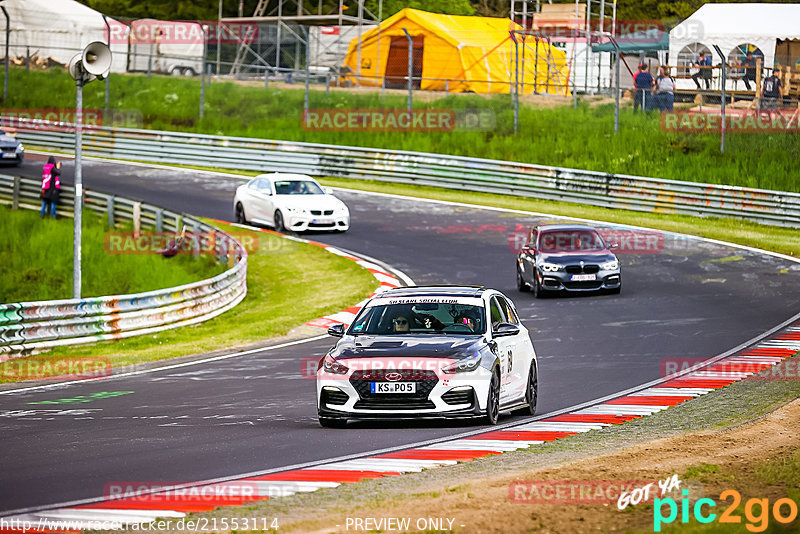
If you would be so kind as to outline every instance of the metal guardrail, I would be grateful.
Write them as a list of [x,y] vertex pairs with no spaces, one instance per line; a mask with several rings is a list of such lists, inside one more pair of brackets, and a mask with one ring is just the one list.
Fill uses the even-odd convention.
[[[219,262],[230,265],[228,270],[212,278],[181,286],[135,294],[76,299],[0,304],[0,361],[62,345],[71,345],[136,336],[198,323],[212,318],[236,306],[246,295],[247,252],[240,242],[228,234],[192,217],[147,204],[85,189],[85,207],[107,217],[110,229],[125,221],[134,221],[134,227],[154,227],[157,232],[181,232],[184,228],[188,237],[204,235],[213,236],[214,252]],[[0,174],[0,202],[16,208],[40,209],[40,181]],[[62,185],[62,200],[58,207],[60,214],[72,213],[74,192],[71,186]],[[194,239],[194,253],[200,253],[199,243]]]
[[[84,131],[84,153],[88,155],[158,163],[203,166],[258,171],[279,171],[305,173],[310,175],[374,180],[425,185],[461,190],[498,193],[640,211],[740,218],[767,224],[800,227],[800,194],[730,186],[659,179],[514,162],[416,152],[161,131],[98,127]],[[0,121],[4,127],[16,127],[18,138],[31,145],[71,152],[74,146],[74,134],[70,131],[71,125],[3,117]]]

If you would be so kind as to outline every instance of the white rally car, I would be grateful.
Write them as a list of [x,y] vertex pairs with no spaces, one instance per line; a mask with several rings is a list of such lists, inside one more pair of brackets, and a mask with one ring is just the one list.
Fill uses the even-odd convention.
[[280,232],[285,231],[303,232],[308,230],[337,231],[344,232],[350,228],[350,214],[348,208],[341,200],[330,194],[315,180],[309,176],[298,174],[274,173],[259,175],[237,189],[234,199],[234,212],[236,222],[243,224],[254,223],[271,226]]
[[522,324],[512,302],[498,291],[481,287],[449,286],[399,288],[384,292],[369,300],[350,326],[336,325],[328,329],[329,334],[341,338],[321,361],[317,373],[318,422],[324,427],[343,427],[349,419],[444,417],[481,417],[487,424],[496,425],[500,413],[520,408],[528,414],[535,413],[538,394],[538,370],[536,354],[527,330]]

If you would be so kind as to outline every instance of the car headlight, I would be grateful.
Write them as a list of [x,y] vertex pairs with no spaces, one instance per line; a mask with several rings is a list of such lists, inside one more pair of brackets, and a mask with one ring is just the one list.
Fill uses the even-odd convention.
[[24,151],[24,147],[22,143],[20,143],[16,148],[16,152],[20,152]]
[[600,264],[600,269],[603,270],[617,270],[619,267],[619,261],[616,259]]
[[476,353],[457,361],[442,369],[443,373],[451,374],[461,372],[467,372],[474,371],[479,366],[481,359],[481,355]]
[[338,362],[330,355],[326,355],[323,361],[322,367],[324,372],[332,374],[345,374],[349,371],[348,367]]
[[562,269],[562,266],[557,264],[553,264],[545,262],[544,262],[540,264],[542,271],[547,272],[556,272]]
[[305,210],[301,208],[293,207],[286,207],[287,212],[300,214],[304,212]]

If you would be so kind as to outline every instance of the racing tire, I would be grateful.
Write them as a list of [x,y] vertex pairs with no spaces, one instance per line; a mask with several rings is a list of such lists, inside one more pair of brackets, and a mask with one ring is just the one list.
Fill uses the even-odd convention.
[[500,378],[498,370],[496,368],[492,374],[489,390],[487,397],[486,409],[486,413],[484,416],[484,423],[490,426],[493,426],[497,424],[499,419],[500,395]]
[[275,231],[280,232],[285,232],[286,228],[285,229],[284,223],[283,216],[280,210],[277,210],[274,215],[274,227]]
[[529,292],[530,288],[523,278],[520,272],[519,268],[516,268],[516,279],[517,287],[518,291],[523,292]]
[[529,371],[528,382],[526,389],[525,399],[527,406],[518,410],[519,415],[535,415],[538,401],[538,379],[535,362],[531,362],[531,367]]
[[196,76],[196,73],[193,68],[189,67],[186,68],[182,70],[182,74],[183,76],[192,77]]
[[532,288],[532,291],[534,298],[541,299],[545,296],[542,290],[541,285],[539,281],[538,276],[534,276],[534,280]]
[[239,201],[235,207],[235,221],[240,224],[248,224],[243,206]]
[[326,417],[319,416],[318,419],[321,426],[325,428],[345,428],[347,424],[347,420],[342,418],[338,418]]

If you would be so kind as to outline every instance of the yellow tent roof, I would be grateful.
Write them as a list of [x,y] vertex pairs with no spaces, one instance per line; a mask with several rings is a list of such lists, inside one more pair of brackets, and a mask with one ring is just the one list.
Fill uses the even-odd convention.
[[[413,38],[423,34],[426,40],[421,89],[445,89],[445,83],[435,79],[448,78],[469,80],[463,83],[447,83],[448,90],[469,90],[479,92],[508,92],[513,71],[514,45],[510,38],[510,32],[524,29],[509,19],[472,16],[461,16],[437,14],[409,8],[405,8],[366,33],[361,37],[362,79],[352,79],[362,85],[380,85],[380,80],[385,74],[385,66],[392,37],[404,36],[403,28],[407,27]],[[560,93],[566,89],[566,57],[564,52],[528,36],[525,47],[527,54],[519,48],[521,56],[527,56],[526,63],[519,66],[527,79],[521,92],[541,92]],[[357,57],[358,37],[351,41],[345,63],[351,72],[360,72]],[[535,88],[530,82],[535,77],[539,85]],[[380,72],[372,71],[376,63]],[[364,63],[365,59],[370,62],[367,67]],[[380,38],[380,47],[375,47]]]

